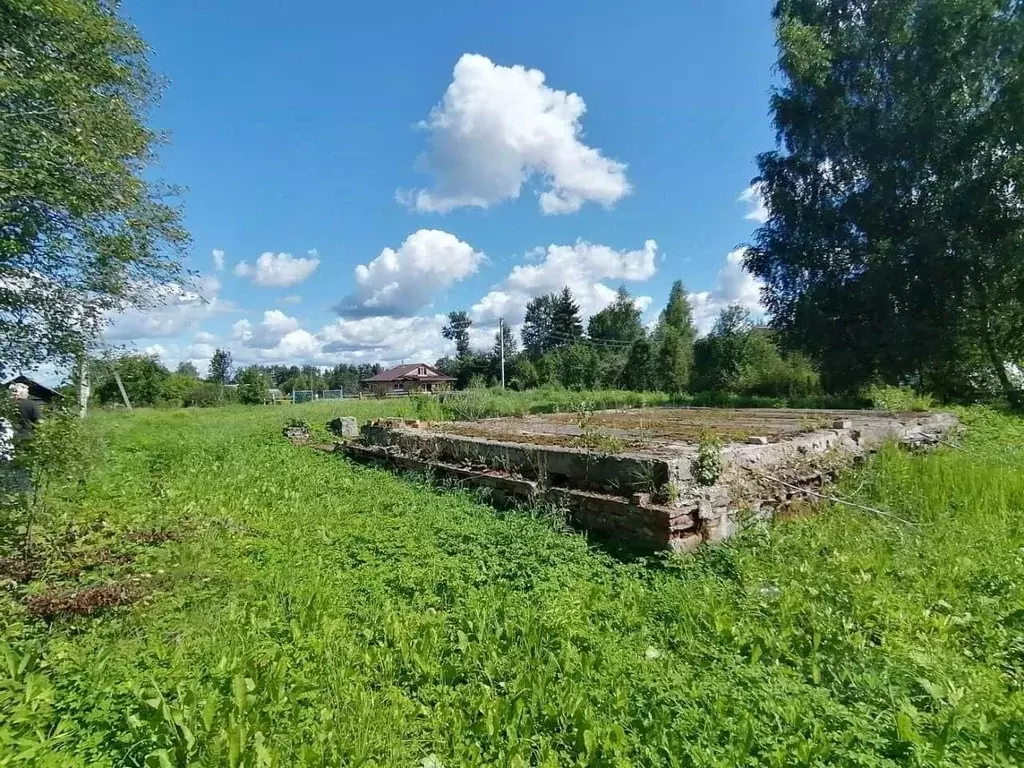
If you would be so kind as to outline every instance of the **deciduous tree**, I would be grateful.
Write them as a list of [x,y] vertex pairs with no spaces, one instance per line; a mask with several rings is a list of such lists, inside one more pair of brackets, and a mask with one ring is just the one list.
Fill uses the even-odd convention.
[[1024,41],[1024,4],[1011,0],[779,0],[774,8],[782,82],[771,102],[780,148],[759,156],[757,185],[771,214],[746,255],[746,266],[765,282],[764,298],[775,326],[819,361],[832,388],[850,388],[878,377],[891,383],[932,379],[962,393],[970,391],[972,374],[965,361],[988,367],[1008,398],[1020,400],[1005,363],[1024,359]]
[[120,16],[113,0],[5,0],[0,8],[0,338],[0,379],[12,370],[44,363],[68,364],[86,350],[111,311],[147,302],[180,273],[180,254],[187,239],[178,210],[168,203],[170,190],[153,181],[151,172],[158,135],[146,126],[145,115],[158,93],[147,60],[149,49],[134,30]]
[[645,334],[640,312],[625,286],[620,286],[615,299],[607,307],[591,316],[588,325],[588,336],[596,341],[631,343]]
[[209,366],[209,371],[208,380],[212,382],[223,384],[228,383],[231,377],[232,361],[231,353],[227,350],[217,348],[211,360]]
[[448,321],[442,330],[442,335],[455,344],[458,359],[467,359],[471,354],[469,331],[473,323],[466,311],[453,311],[448,314]]
[[249,366],[238,373],[237,380],[238,387],[237,394],[239,402],[245,404],[261,404],[266,401],[269,389],[267,379],[258,366]]

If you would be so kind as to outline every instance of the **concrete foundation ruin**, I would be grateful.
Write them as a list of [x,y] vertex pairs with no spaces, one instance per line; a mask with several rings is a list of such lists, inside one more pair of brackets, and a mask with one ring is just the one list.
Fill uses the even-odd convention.
[[339,443],[337,448],[353,459],[418,472],[488,490],[496,504],[544,500],[565,509],[575,526],[634,547],[690,551],[703,542],[725,539],[737,529],[743,515],[770,516],[802,504],[843,468],[892,441],[912,447],[926,447],[940,442],[958,424],[953,414],[768,409],[653,408],[432,423],[384,419],[362,426],[358,439]]

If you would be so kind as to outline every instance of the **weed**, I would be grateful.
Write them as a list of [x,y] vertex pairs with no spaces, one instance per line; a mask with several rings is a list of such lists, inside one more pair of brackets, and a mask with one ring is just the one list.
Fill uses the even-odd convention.
[[722,444],[720,438],[710,433],[706,432],[699,438],[696,455],[691,462],[691,473],[695,481],[701,486],[713,486],[718,480],[722,471]]

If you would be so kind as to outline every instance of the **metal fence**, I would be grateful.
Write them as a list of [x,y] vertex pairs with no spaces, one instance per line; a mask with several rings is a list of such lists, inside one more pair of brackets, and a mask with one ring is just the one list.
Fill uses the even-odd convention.
[[332,390],[323,390],[319,391],[311,390],[293,390],[291,397],[293,403],[304,403],[316,400],[338,400],[344,398],[344,392],[340,389],[334,389]]
[[315,392],[311,390],[292,390],[292,404],[310,402],[315,399]]

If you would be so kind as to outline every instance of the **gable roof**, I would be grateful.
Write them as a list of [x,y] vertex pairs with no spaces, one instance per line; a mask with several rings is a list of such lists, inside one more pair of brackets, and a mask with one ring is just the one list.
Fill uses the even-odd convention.
[[[399,366],[386,370],[371,377],[361,380],[365,383],[391,382],[404,380],[419,381],[455,381],[453,377],[446,376],[433,367],[425,363],[413,363]],[[421,375],[417,371],[421,368],[425,369],[426,373]]]
[[4,388],[8,387],[12,384],[19,383],[24,384],[28,387],[30,397],[47,402],[56,399],[61,399],[64,397],[59,392],[36,381],[24,375],[20,375],[2,384]]

